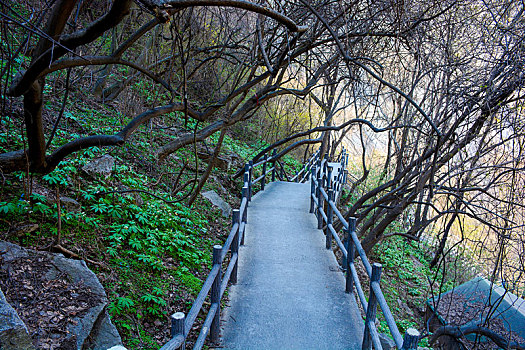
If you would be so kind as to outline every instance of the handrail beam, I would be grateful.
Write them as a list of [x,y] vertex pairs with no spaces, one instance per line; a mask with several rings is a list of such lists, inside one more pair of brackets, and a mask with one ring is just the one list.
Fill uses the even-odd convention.
[[368,307],[368,303],[361,285],[357,271],[354,263],[350,263],[350,271],[354,279],[354,285],[357,291],[358,296],[362,306],[365,313]]
[[[318,220],[318,228],[324,227],[327,238],[326,247],[331,249],[331,240],[328,235],[334,239],[343,256],[343,266],[347,271],[347,292],[354,292],[354,286],[359,300],[367,316],[363,341],[363,349],[367,349],[372,346],[376,349],[382,349],[375,323],[377,304],[381,309],[398,350],[402,348],[404,340],[396,325],[395,320],[382,291],[379,280],[381,265],[376,263],[373,268],[362,246],[355,229],[355,217],[347,221],[337,206],[336,199],[346,181],[346,167],[348,163],[348,155],[344,149],[338,159],[340,166],[336,175],[332,178],[332,166],[328,164],[329,160],[327,156],[320,160],[317,151],[294,177],[294,179],[307,178],[310,174],[311,188],[309,199],[310,203],[310,212],[316,213]],[[366,298],[355,266],[354,255],[355,250],[359,254],[362,263],[370,280],[370,295],[371,309],[369,310],[369,302]],[[333,214],[337,217],[346,232],[346,246],[342,241],[334,227],[332,221]],[[417,347],[417,337],[412,337],[410,341]],[[310,169],[310,164],[316,164]],[[414,335],[418,332],[414,330]]]
[[327,193],[323,187],[320,187],[320,190],[322,194],[326,201],[329,201],[329,197]]
[[239,236],[240,242],[243,242],[244,235],[245,231],[245,227],[246,223],[245,222],[241,222],[239,230]]
[[337,207],[335,202],[334,201],[330,201],[329,203],[333,210],[335,215],[337,216],[339,220],[342,224],[345,230],[346,229],[348,228],[348,223],[344,218],[342,214]]
[[174,350],[178,349],[182,346],[185,341],[185,336],[183,335],[179,335],[171,339],[165,344],[159,349],[161,350]]
[[338,235],[336,230],[335,229],[331,223],[330,225],[329,223],[328,228],[332,236],[336,242],[339,248],[344,256],[347,257],[347,251],[343,243]]
[[327,222],[327,216],[323,209],[321,208],[319,208],[319,212],[321,215],[324,221]]
[[398,329],[393,316],[389,308],[385,298],[383,294],[379,283],[372,283],[371,287],[373,291],[376,296],[378,303],[382,311],[390,331],[393,337],[395,342],[398,349],[401,349],[403,344],[403,338],[400,333]]
[[203,285],[188,314],[185,321],[185,336],[187,336],[192,327],[209,292],[217,275],[220,271],[220,265],[214,265],[211,270],[206,280]]
[[263,174],[257,178],[256,179],[252,181],[252,185],[254,185],[261,181],[264,177],[265,179],[266,174]]
[[361,258],[363,264],[369,277],[370,278],[371,278],[372,272],[372,267],[367,258],[366,253],[362,247],[362,246],[359,240],[355,231],[351,231],[350,234],[353,241],[356,247],[356,249],[358,253]]
[[220,288],[220,295],[221,299],[228,285],[229,280],[236,263],[238,259],[238,253],[233,253],[232,255],[226,271],[223,276],[222,282]]
[[239,228],[239,223],[235,223],[232,227],[229,234],[227,239],[223,245],[221,252],[221,261],[223,261],[230,248],[231,245],[236,235]]
[[211,325],[217,312],[219,308],[219,303],[213,303],[210,307],[206,318],[204,322],[198,337],[196,341],[195,342],[193,349],[196,350],[201,350],[204,345],[205,340],[211,327]]

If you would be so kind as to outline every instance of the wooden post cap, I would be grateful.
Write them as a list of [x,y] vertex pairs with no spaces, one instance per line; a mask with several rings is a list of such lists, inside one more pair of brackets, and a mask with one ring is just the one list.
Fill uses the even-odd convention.
[[413,328],[408,328],[405,333],[403,340],[402,350],[412,350],[417,349],[417,342],[418,344],[420,334],[418,330]]
[[173,319],[178,320],[183,319],[185,318],[185,314],[182,312],[178,312],[174,313],[171,317]]
[[406,332],[407,335],[415,337],[417,336],[418,338],[420,335],[420,334],[418,330],[414,328],[408,328]]

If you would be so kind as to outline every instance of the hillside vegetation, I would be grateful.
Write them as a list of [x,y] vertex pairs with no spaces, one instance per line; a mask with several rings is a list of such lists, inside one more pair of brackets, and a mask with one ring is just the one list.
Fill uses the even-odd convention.
[[[349,180],[340,203],[344,218],[356,217],[358,234],[367,253],[388,267],[384,281],[401,329],[416,325],[430,344],[431,329],[422,321],[424,302],[429,297],[480,274],[518,296],[525,294],[524,184],[525,8],[523,2],[510,0],[470,1],[254,1],[158,0],[10,1],[0,1],[0,239],[86,261],[102,282],[110,300],[109,310],[128,348],[153,349],[168,339],[168,314],[188,309],[210,267],[210,247],[223,241],[232,222],[200,194],[213,190],[234,207],[239,204],[240,170],[244,164],[274,150],[288,173],[294,173],[315,149],[334,158],[343,147],[350,150]],[[100,160],[110,167],[99,174],[88,169]]]
[[[30,175],[20,172],[5,176],[0,207],[2,218],[0,223],[2,238],[35,249],[61,252],[68,256],[85,259],[102,282],[111,301],[109,310],[114,322],[130,348],[157,348],[160,343],[167,340],[169,328],[167,316],[175,311],[187,311],[200,288],[211,263],[211,246],[222,243],[229,229],[230,219],[222,217],[220,210],[214,207],[206,199],[199,197],[191,208],[178,198],[183,196],[183,189],[173,193],[174,178],[178,170],[174,165],[166,165],[161,168],[153,165],[152,160],[135,156],[132,149],[105,150],[95,147],[78,153],[74,158],[61,162],[53,172],[47,175]],[[238,204],[239,184],[229,179],[236,169],[232,167],[229,173],[216,168],[204,190],[214,190],[233,205]],[[81,168],[101,155],[110,155],[116,159],[111,173],[106,176],[86,173]],[[227,136],[224,149],[237,157],[239,163],[257,151],[257,144],[253,149]],[[191,150],[182,150],[173,155],[174,160],[191,159],[201,171],[206,164],[195,158]],[[82,115],[86,127],[90,129],[100,127],[89,115]],[[135,145],[145,144],[149,137],[148,132],[136,137]],[[184,183],[194,178],[196,172],[188,171],[178,181]],[[78,133],[78,126],[72,125],[68,131]],[[60,198],[61,208],[58,212],[56,198]],[[83,99],[77,99],[74,104],[84,104]],[[61,143],[61,137],[57,134],[56,141]],[[71,205],[70,200],[79,202]]]

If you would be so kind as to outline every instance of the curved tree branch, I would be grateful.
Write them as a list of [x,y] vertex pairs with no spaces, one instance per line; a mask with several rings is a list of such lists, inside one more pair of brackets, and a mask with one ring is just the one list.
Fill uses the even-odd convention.
[[[255,163],[266,153],[279,146],[301,137],[307,136],[316,132],[339,131],[353,124],[365,124],[374,132],[378,133],[394,129],[408,127],[404,125],[392,127],[380,128],[375,127],[371,122],[365,119],[355,118],[357,119],[352,119],[338,126],[320,126],[301,132],[299,132],[280,140],[266,147],[253,157],[253,162]],[[299,141],[291,145],[280,152],[274,157],[271,159],[279,159],[290,151],[304,144],[313,144],[321,142],[322,138],[310,139]],[[235,179],[242,174],[243,169],[240,169],[234,176]]]
[[59,41],[60,46],[53,46],[45,51],[35,60],[31,64],[27,70],[21,75],[17,77],[7,91],[7,96],[19,96],[29,89],[30,86],[41,73],[45,69],[56,60],[71,51],[80,46],[91,42],[96,39],[106,31],[119,24],[122,19],[129,13],[131,0],[115,0],[110,9],[106,14],[90,24],[88,27],[68,35],[61,37]]
[[200,130],[196,133],[188,133],[181,136],[174,141],[167,144],[161,147],[157,151],[157,156],[160,161],[164,159],[170,154],[185,146],[196,142],[200,142],[204,140],[211,135],[220,130],[227,125],[225,121],[220,120],[209,125]]
[[351,62],[355,64],[364,70],[374,78],[383,84],[387,86],[405,98],[409,103],[413,105],[416,109],[427,121],[435,132],[439,139],[441,132],[430,118],[414,100],[409,96],[397,87],[391,83],[382,78],[369,68],[365,65],[360,62],[355,58],[348,56],[348,55],[343,45],[338,36],[328,22],[305,0],[300,0],[304,5],[308,7],[313,14],[320,20],[330,33],[337,45],[346,62]]
[[[139,115],[129,122],[121,131],[114,135],[94,135],[80,138],[67,143],[56,150],[45,158],[46,162],[45,167],[39,171],[45,173],[51,172],[64,158],[73,153],[83,149],[94,147],[122,145],[138,127],[153,118],[169,113],[177,111],[184,111],[184,106],[180,102],[168,105],[151,109]],[[4,173],[8,173],[17,170],[23,169],[27,161],[27,154],[22,150],[0,154],[0,168]],[[187,112],[199,121],[200,115],[196,112],[190,109]],[[203,139],[211,134],[204,133]]]
[[272,67],[269,59],[263,44],[263,40],[261,24],[261,20],[262,14],[257,17],[256,27],[258,42],[259,49],[264,60],[266,66],[269,72],[273,75],[274,71]]
[[465,325],[463,326],[443,326],[437,329],[433,334],[430,340],[431,345],[435,343],[440,336],[447,335],[459,339],[469,334],[477,334],[485,336],[489,338],[500,347],[504,349],[512,349],[525,350],[525,343],[520,343],[507,339],[493,331],[488,328],[477,325]]
[[57,61],[41,72],[39,77],[42,77],[50,73],[63,69],[82,66],[93,65],[97,65],[118,64],[128,66],[142,73],[163,86],[169,91],[173,91],[168,83],[158,77],[152,72],[147,69],[136,64],[122,59],[118,57],[108,56],[81,56],[83,57],[68,58],[62,59]]
[[299,26],[290,18],[272,9],[267,6],[263,6],[246,0],[137,0],[156,13],[158,13],[158,9],[166,10],[169,9],[179,9],[197,6],[210,6],[233,7],[242,9],[261,14],[270,17],[286,26],[291,32],[304,32],[309,28],[306,26]]

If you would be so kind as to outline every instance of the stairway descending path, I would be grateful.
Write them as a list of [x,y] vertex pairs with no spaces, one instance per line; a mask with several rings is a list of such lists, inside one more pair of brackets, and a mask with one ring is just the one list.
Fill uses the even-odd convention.
[[229,349],[360,349],[363,335],[363,322],[353,295],[344,293],[345,281],[332,251],[325,249],[325,239],[322,231],[318,230],[315,216],[309,213],[310,183],[273,182],[255,196],[250,204],[245,243],[240,252],[238,284],[231,287],[229,293],[230,305],[223,314],[223,332],[222,347]]

